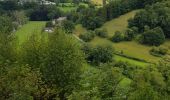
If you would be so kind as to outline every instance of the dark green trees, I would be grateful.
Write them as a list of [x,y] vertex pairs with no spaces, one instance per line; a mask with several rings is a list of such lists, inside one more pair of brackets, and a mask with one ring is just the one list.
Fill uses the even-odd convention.
[[67,33],[72,33],[75,28],[74,23],[72,21],[66,20],[62,22],[62,26],[64,31]]
[[0,24],[1,22],[0,27],[0,33],[10,34],[13,30],[13,26],[12,21],[8,16],[0,16]]
[[124,37],[122,33],[118,31],[116,32],[115,33],[113,37],[112,36],[112,41],[115,42],[120,42],[124,40]]
[[142,35],[141,39],[143,39],[140,41],[144,44],[152,45],[157,46],[158,46],[163,43],[165,42],[165,36],[162,29],[158,27],[150,30],[145,31]]
[[107,63],[112,61],[113,59],[113,55],[114,51],[112,47],[110,46],[98,46],[94,48],[92,48],[92,49],[88,55],[87,60],[91,62],[92,64],[97,65],[101,64],[102,63]]
[[143,33],[145,29],[145,26],[149,26],[152,29],[156,27],[161,27],[167,39],[168,38],[170,37],[169,32],[170,34],[170,31],[168,27],[170,26],[169,19],[170,21],[170,17],[169,12],[170,12],[169,8],[170,8],[168,5],[170,4],[168,1],[164,1],[166,2],[157,3],[151,6],[147,6],[145,9],[140,12],[136,14],[134,18],[129,20],[129,27],[138,27],[139,31],[139,33]]

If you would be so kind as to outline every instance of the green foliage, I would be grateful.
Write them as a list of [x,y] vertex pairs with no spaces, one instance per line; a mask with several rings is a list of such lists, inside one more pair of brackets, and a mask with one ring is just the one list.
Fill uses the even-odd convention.
[[[35,97],[32,97],[37,94],[39,90],[39,87],[42,81],[41,80],[41,76],[39,71],[32,71],[30,67],[28,66],[23,66],[16,65],[12,66],[7,66],[2,70],[5,72],[0,72],[5,74],[3,76],[1,73],[0,78],[0,90],[1,94],[0,95],[0,99],[4,100],[8,99],[9,100],[31,100]],[[0,65],[2,69],[3,66]]]
[[144,44],[152,45],[157,46],[158,46],[165,42],[165,37],[164,33],[162,29],[158,27],[155,28],[150,30],[148,30],[143,33],[141,39],[142,37],[142,41],[140,41]]
[[135,15],[135,17],[129,20],[129,27],[138,27],[139,31],[139,33],[145,32],[144,31],[146,24],[148,26],[152,29],[156,27],[161,27],[166,37],[168,38],[170,37],[169,33],[170,31],[168,27],[169,27],[170,23],[169,24],[170,16],[169,11],[170,13],[169,7],[170,9],[169,5],[170,3],[169,1],[165,1],[163,2],[157,3],[151,6],[149,6],[145,7],[145,9]]
[[95,32],[96,35],[100,37],[104,38],[108,37],[108,34],[106,29],[96,29]]
[[106,100],[115,99],[116,88],[123,77],[122,76],[119,69],[109,67],[111,66],[107,64],[103,64],[105,65],[101,65],[102,69],[98,69],[90,68],[82,75],[82,80],[80,82],[80,88],[79,88],[72,93],[73,94],[69,96],[69,100],[101,100]]
[[0,64],[4,64],[6,62],[10,62],[10,63],[16,60],[16,42],[13,36],[8,34],[0,33],[0,49],[1,47],[0,52]]
[[103,22],[104,22],[102,18],[97,16],[95,16],[95,10],[90,8],[88,9],[83,10],[85,11],[81,11],[83,12],[81,17],[80,18],[80,22],[83,26],[84,27],[90,30],[93,30],[102,26]]
[[47,21],[60,17],[63,13],[63,12],[59,10],[61,9],[59,9],[55,6],[49,6],[37,5],[34,10],[33,8],[28,10],[28,13],[30,20],[35,21]]
[[49,28],[53,27],[54,27],[54,26],[52,22],[53,21],[48,21],[45,26],[46,27],[51,27]]
[[112,38],[112,41],[115,42],[120,42],[124,40],[124,37],[122,33],[118,31],[117,30]]
[[125,36],[124,37],[126,41],[130,41],[134,39],[135,35],[135,32],[133,30],[129,29],[127,29],[125,33]]
[[80,37],[83,41],[88,42],[92,40],[93,38],[94,40],[95,34],[93,31],[89,31],[85,33],[80,35]]
[[75,28],[75,26],[73,22],[68,20],[66,20],[62,22],[62,26],[64,31],[67,33],[72,33]]
[[9,17],[4,15],[5,16],[0,16],[0,24],[1,22],[0,27],[0,33],[10,34],[13,30],[13,26],[12,21]]
[[50,35],[49,36],[49,40],[47,46],[43,55],[45,55],[45,58],[41,61],[43,62],[41,66],[43,75],[44,79],[45,77],[46,82],[56,84],[58,88],[62,91],[59,94],[60,99],[64,99],[73,89],[77,87],[77,83],[79,82],[81,71],[81,67],[83,66],[84,60],[84,56],[82,52],[81,50],[80,52],[80,47],[74,39],[75,38],[72,38],[59,31],[57,31],[57,32]]
[[150,54],[155,55],[153,56],[158,56],[158,57],[166,55],[168,53],[168,49],[163,47],[154,47],[150,50]]
[[112,61],[113,60],[113,56],[114,50],[111,46],[98,46],[94,48],[92,48],[89,52],[91,53],[88,53],[88,55],[87,60],[91,63],[95,65],[100,65],[102,63],[107,63]]

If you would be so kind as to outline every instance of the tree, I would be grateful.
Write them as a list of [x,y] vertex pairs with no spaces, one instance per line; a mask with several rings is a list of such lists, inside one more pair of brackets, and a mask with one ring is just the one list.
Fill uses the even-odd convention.
[[106,29],[96,29],[95,32],[97,36],[104,38],[108,37],[108,33]]
[[125,33],[125,37],[124,37],[126,41],[131,41],[135,36],[135,32],[133,30],[129,29],[127,29]]
[[145,44],[151,45],[158,46],[163,43],[165,42],[165,36],[163,30],[159,27],[152,29],[147,31],[142,34],[142,43]]
[[112,41],[115,42],[120,42],[124,40],[124,38],[121,32],[117,31],[117,33],[116,31],[113,37],[112,36]]
[[0,33],[10,34],[13,30],[13,26],[12,21],[9,17],[4,15],[5,16],[0,16],[0,24],[1,22],[0,27]]
[[72,33],[75,28],[75,26],[73,22],[68,20],[66,20],[62,22],[62,26],[64,31],[67,33]]
[[94,10],[96,9],[91,8],[87,8],[82,11],[81,12],[82,17],[81,15],[80,18],[80,22],[82,25],[84,27],[90,30],[93,30],[100,27],[103,23],[104,22],[102,18],[98,16],[95,16],[96,11]]
[[88,42],[92,40],[93,38],[94,40],[95,34],[93,31],[88,31],[88,32],[81,34],[80,37],[83,41]]
[[12,13],[12,19],[16,30],[19,26],[20,27],[28,22],[28,19],[24,12],[22,11],[18,12],[20,11],[16,11]]
[[98,46],[94,48],[93,48],[91,52],[90,50],[89,56],[88,54],[87,60],[91,62],[92,64],[97,65],[101,64],[102,63],[107,63],[112,61],[113,59],[113,53],[114,51],[112,47],[110,46]]
[[45,51],[44,56],[45,54],[45,59],[44,57],[41,69],[42,68],[43,77],[45,78],[46,82],[50,84],[50,83],[54,84],[58,87],[60,91],[59,93],[59,97],[61,100],[65,100],[68,94],[70,94],[72,90],[76,88],[78,84],[80,78],[81,72],[81,67],[83,66],[84,60],[84,56],[81,50],[80,51],[80,47],[75,39],[69,36],[58,30],[57,32],[50,35],[49,36],[48,46]]
[[[6,66],[3,71],[4,71],[2,76],[2,72],[0,75],[0,90],[1,94],[0,95],[0,99],[5,100],[5,99],[20,100],[29,100],[33,99],[35,95],[37,95],[40,90],[39,90],[41,82],[42,82],[41,78],[40,73],[39,71],[32,71],[30,67],[28,66],[10,65],[12,66]],[[1,64],[0,67],[2,68]]]

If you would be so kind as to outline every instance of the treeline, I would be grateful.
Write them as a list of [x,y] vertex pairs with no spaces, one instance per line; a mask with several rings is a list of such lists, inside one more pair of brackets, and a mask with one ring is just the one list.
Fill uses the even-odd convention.
[[37,2],[25,2],[21,4],[16,0],[12,1],[14,0],[11,0],[7,1],[0,1],[0,14],[3,15],[1,14],[6,14],[11,15],[9,14],[15,11],[21,11],[25,13],[25,14],[30,20],[35,21],[46,21],[51,20],[55,18],[57,18],[64,15],[64,11],[63,13],[59,8],[58,9],[56,5],[43,5]]
[[93,30],[96,28],[100,27],[104,22],[110,20],[126,13],[133,10],[143,8],[147,5],[150,5],[163,0],[115,0],[106,5],[105,6],[98,9],[93,5],[89,5],[89,7],[87,8],[80,6],[76,12],[71,12],[68,16],[69,19],[75,21],[73,22],[81,23],[84,27],[88,29]]
[[155,3],[158,2],[163,1],[161,0],[116,0],[114,1],[113,1],[108,4],[102,8],[98,10],[97,15],[98,15],[104,19],[105,21],[110,20],[126,13],[133,10],[143,8],[147,5],[150,5]]

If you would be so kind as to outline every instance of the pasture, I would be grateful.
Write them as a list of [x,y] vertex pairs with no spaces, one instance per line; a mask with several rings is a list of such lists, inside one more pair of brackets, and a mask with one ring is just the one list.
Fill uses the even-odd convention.
[[[110,40],[106,38],[95,37],[90,43],[93,45],[110,45],[114,47],[116,52],[118,52],[122,51],[124,55],[125,55],[132,58],[136,58],[142,60],[143,60],[154,63],[159,61],[160,59],[161,61],[161,57],[156,57],[151,55],[149,52],[152,48],[151,46],[148,46],[140,44],[136,41],[125,42],[115,43],[114,43]],[[109,36],[109,38],[113,36],[114,34],[114,32],[119,31],[123,32],[124,31],[127,29],[128,21],[128,19],[134,17],[132,16],[136,15],[134,14],[140,10],[135,10],[119,17],[105,23],[101,28],[103,28],[107,29]],[[87,31],[81,25],[77,25],[75,31],[77,35],[82,34],[82,33]],[[134,63],[133,60],[130,59],[130,61],[128,58],[124,59],[125,57],[122,58],[118,57],[116,59],[124,61],[126,61]],[[162,45],[161,46],[170,48],[170,40],[168,40]],[[136,64],[139,65],[141,64]]]
[[21,43],[28,39],[32,34],[41,34],[43,29],[45,26],[46,22],[44,21],[29,21],[29,22],[16,31],[15,34],[19,41],[19,43]]
[[71,3],[59,3],[58,8],[62,11],[66,13],[70,12],[71,11],[75,10],[79,7],[77,6],[84,5],[86,7],[88,7],[88,4],[82,3],[78,4],[78,5]]
[[117,18],[113,19],[112,20],[105,23],[101,28],[103,28],[107,29],[109,36],[109,37],[113,36],[116,31],[118,31],[122,32],[126,30],[128,25],[128,19],[133,18],[136,13],[137,12],[140,10],[136,10],[131,12],[130,12]]

